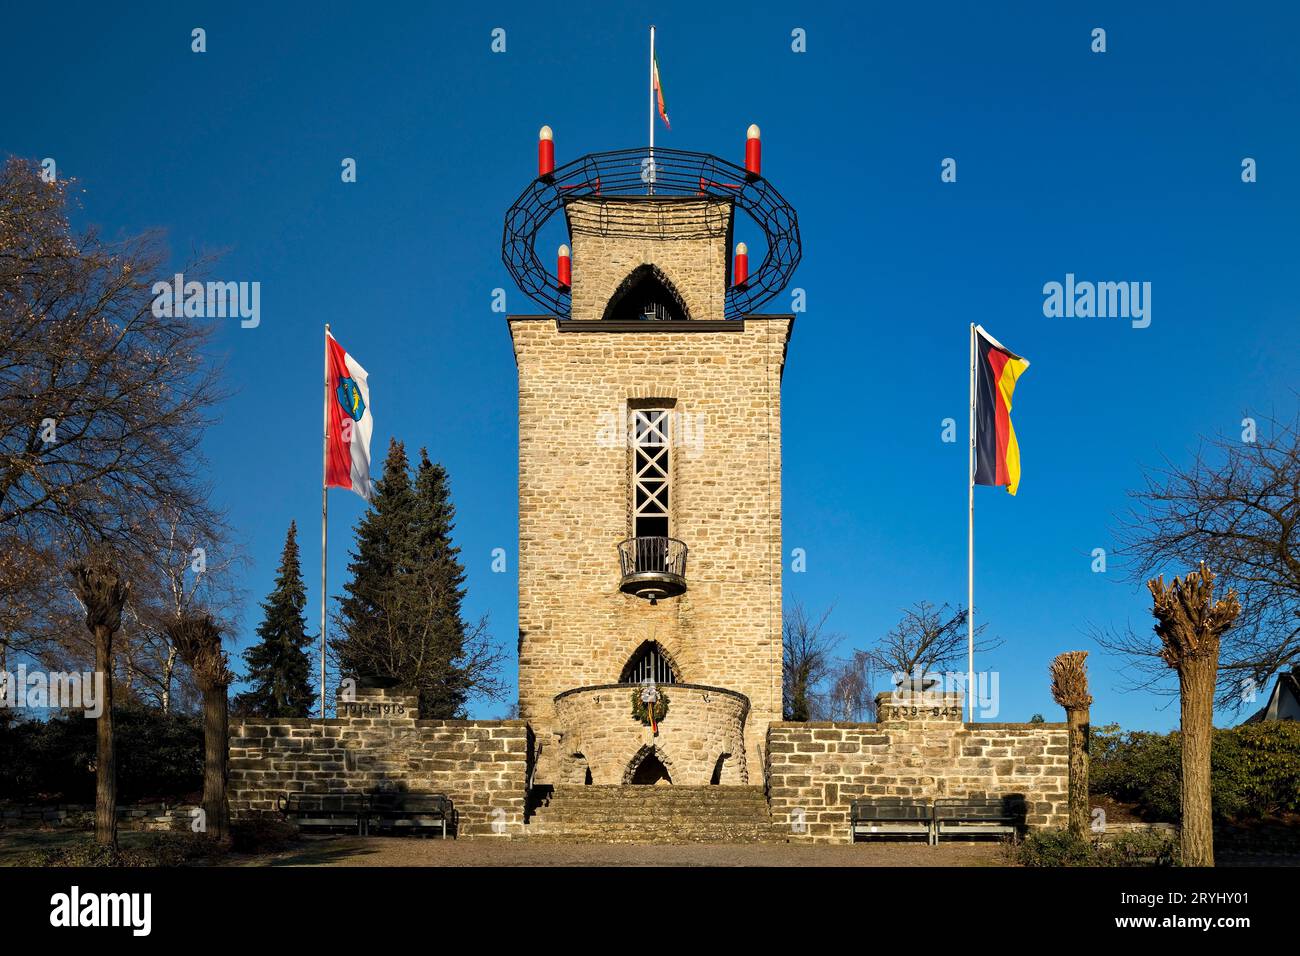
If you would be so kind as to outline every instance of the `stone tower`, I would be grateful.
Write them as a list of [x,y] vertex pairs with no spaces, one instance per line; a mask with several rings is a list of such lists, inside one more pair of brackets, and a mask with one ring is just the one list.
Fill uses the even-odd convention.
[[[570,315],[519,315],[508,318],[519,376],[519,713],[532,729],[536,784],[762,783],[766,727],[782,717],[780,384],[793,315],[727,316],[734,201],[713,195],[588,195],[563,199],[572,251]],[[667,712],[654,728],[632,714],[634,695],[667,697]]]

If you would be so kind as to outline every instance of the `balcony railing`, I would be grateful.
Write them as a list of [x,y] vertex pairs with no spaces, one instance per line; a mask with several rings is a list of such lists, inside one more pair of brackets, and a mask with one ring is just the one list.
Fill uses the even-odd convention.
[[654,605],[659,598],[678,596],[686,590],[685,574],[688,548],[681,540],[667,537],[638,537],[625,540],[618,545],[622,577],[620,587],[624,593],[647,599]]

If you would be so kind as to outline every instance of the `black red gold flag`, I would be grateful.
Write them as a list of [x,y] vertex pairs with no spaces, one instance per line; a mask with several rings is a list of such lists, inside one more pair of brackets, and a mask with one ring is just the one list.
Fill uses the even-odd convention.
[[1016,494],[1020,478],[1020,457],[1017,441],[1010,417],[1013,390],[1019,377],[1029,365],[1029,361],[1005,348],[978,325],[974,329],[975,342],[976,388],[975,413],[976,459],[974,484],[1005,486],[1010,494]]

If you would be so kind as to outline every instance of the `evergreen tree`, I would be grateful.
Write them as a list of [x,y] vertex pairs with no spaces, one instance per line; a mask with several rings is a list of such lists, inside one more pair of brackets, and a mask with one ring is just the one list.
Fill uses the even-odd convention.
[[422,447],[415,483],[417,522],[415,533],[420,572],[432,585],[427,589],[431,599],[429,610],[434,629],[434,646],[437,652],[436,665],[443,677],[426,688],[429,717],[453,718],[461,715],[468,695],[470,676],[461,663],[467,631],[461,613],[465,576],[464,566],[459,558],[459,549],[452,544],[455,510],[451,500],[447,473],[441,464],[432,463]]
[[301,570],[295,523],[290,521],[274,588],[262,604],[264,618],[256,631],[259,641],[244,652],[243,657],[249,671],[247,678],[253,688],[235,698],[236,712],[253,716],[278,717],[308,717],[315,698],[310,677],[311,662],[307,651],[314,639],[308,635],[305,616],[306,592]]
[[391,442],[373,502],[357,528],[357,542],[349,568],[351,576],[340,604],[332,647],[344,676],[390,678],[419,691],[421,717],[434,719],[461,717],[470,692],[476,691],[492,696],[499,691],[494,673],[500,656],[487,640],[485,621],[467,629],[461,614],[465,574],[451,537],[455,517],[446,472],[422,451],[414,479],[403,444],[395,440]]

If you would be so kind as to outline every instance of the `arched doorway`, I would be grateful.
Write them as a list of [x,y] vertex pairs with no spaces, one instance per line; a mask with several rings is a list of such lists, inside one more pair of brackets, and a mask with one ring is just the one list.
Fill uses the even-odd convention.
[[669,768],[654,746],[645,745],[637,753],[629,764],[624,774],[623,783],[637,785],[671,785],[672,781]]

